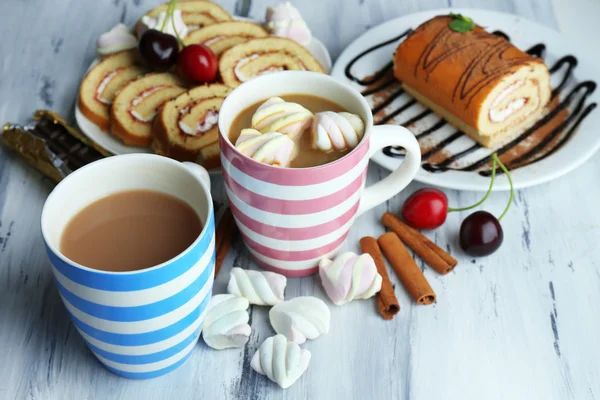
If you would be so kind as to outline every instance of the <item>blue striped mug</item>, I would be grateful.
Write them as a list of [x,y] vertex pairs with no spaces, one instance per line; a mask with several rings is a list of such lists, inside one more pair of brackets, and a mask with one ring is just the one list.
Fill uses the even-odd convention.
[[[110,157],[90,164],[74,172],[59,183],[49,196],[42,211],[41,228],[52,269],[60,295],[73,323],[99,361],[114,373],[129,378],[142,379],[160,376],[177,368],[189,358],[200,334],[207,306],[211,297],[215,259],[214,218],[209,175],[202,167],[191,163],[181,163],[161,156],[145,154],[135,154]],[[61,234],[69,221],[84,207],[105,196],[126,190],[152,190],[170,194],[189,204],[197,213],[204,225],[202,231],[194,243],[178,256],[157,266],[141,270],[126,272],[110,272],[91,269],[70,260],[59,251]]]

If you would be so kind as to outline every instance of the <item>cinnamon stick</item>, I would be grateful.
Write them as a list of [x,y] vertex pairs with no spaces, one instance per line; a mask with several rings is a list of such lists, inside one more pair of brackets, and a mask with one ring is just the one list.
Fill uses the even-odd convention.
[[400,306],[396,296],[388,274],[384,259],[377,241],[375,238],[366,236],[360,239],[360,245],[363,252],[370,254],[375,262],[378,272],[382,277],[382,283],[380,292],[377,295],[377,304],[380,315],[387,320],[391,320],[400,310]]
[[453,270],[458,261],[418,231],[407,225],[396,216],[390,212],[386,212],[382,218],[383,224],[389,229],[396,233],[399,238],[425,261],[429,265],[441,274],[446,274]]
[[419,304],[428,305],[435,302],[436,296],[421,270],[410,255],[400,239],[394,232],[388,232],[379,237],[378,242],[387,258],[404,286],[414,300]]
[[227,208],[224,212],[218,224],[215,235],[215,247],[216,257],[214,273],[214,277],[216,278],[219,272],[233,239],[234,234],[238,230],[230,208]]

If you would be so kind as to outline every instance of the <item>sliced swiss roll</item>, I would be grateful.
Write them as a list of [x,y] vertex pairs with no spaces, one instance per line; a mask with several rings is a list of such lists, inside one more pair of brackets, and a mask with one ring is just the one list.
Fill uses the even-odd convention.
[[539,119],[551,97],[550,78],[549,71],[542,59],[534,57],[518,49],[502,37],[487,32],[479,25],[469,32],[456,32],[448,25],[454,19],[449,16],[438,16],[422,24],[399,45],[394,56],[394,71],[396,78],[403,82],[404,90],[485,147],[492,147],[507,140],[521,132]]
[[194,88],[165,103],[161,111],[154,122],[152,130],[153,137],[152,146],[156,153],[182,161],[195,161],[209,169],[219,167],[218,120],[219,110],[226,96],[233,90],[224,84],[212,84]]
[[152,122],[164,103],[187,91],[185,83],[173,73],[151,73],[131,82],[122,88],[116,96],[111,108],[111,118],[110,129],[113,134],[122,139],[125,144],[145,147],[151,145],[151,130]]
[[224,83],[230,86],[235,87],[252,78],[266,73],[289,70],[305,70],[324,73],[324,69],[308,50],[296,42],[289,39],[276,37],[267,37],[250,40],[232,47],[223,53],[219,62],[219,70]]
[[226,50],[236,45],[247,41],[254,38],[268,37],[268,32],[258,24],[245,21],[227,21],[206,26],[191,33],[184,39],[185,45],[196,44],[203,44],[207,46],[218,56]]
[[[182,1],[178,2],[176,9],[181,11],[181,16],[183,21],[187,27],[189,32],[193,31],[202,27],[224,21],[232,20],[231,15],[224,9],[220,6],[210,1],[204,0],[194,0],[190,1]],[[166,12],[168,7],[168,2],[147,12],[145,16],[153,18],[158,18],[160,14]],[[141,19],[137,21],[136,32],[140,32],[139,25],[143,23]]]
[[148,72],[147,70],[136,64],[136,51],[125,51],[113,55],[106,58],[89,70],[82,82],[79,93],[78,105],[83,115],[96,124],[101,129],[105,131],[109,129],[109,109],[118,90],[131,81]]

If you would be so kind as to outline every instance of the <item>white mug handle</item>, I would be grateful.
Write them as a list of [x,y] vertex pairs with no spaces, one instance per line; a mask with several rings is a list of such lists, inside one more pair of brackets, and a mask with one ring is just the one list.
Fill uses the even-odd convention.
[[421,157],[421,153],[419,144],[413,133],[404,127],[391,125],[381,125],[379,126],[374,126],[370,140],[370,146],[368,156],[370,158],[379,150],[387,146],[398,146],[403,147],[406,151],[406,155],[401,165],[387,177],[365,189],[361,199],[357,216],[389,199],[398,193],[408,185],[415,177],[420,167]]
[[188,169],[190,173],[207,186],[207,190],[210,191],[211,187],[210,176],[206,169],[199,165],[195,163],[191,162],[183,162],[182,164]]

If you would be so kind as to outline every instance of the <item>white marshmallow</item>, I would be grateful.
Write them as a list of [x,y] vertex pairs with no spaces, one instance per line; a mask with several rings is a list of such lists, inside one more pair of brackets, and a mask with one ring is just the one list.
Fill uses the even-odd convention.
[[234,266],[231,271],[230,278],[227,289],[228,293],[244,297],[248,300],[250,304],[259,305],[267,305],[272,306],[280,303],[284,301],[284,292],[287,282],[287,278],[283,275],[272,272],[263,271],[245,270]]
[[329,331],[330,321],[330,311],[325,303],[321,300],[315,297],[309,296],[297,297],[274,306],[269,313],[270,322],[276,332],[285,335],[287,339],[295,343],[300,344],[304,343],[307,339],[315,339],[321,335]]
[[299,11],[289,2],[283,2],[271,7],[267,8],[265,19],[267,28],[272,35],[289,38],[304,46],[309,45],[312,39],[312,34],[306,23],[303,19]]
[[264,133],[271,132],[278,132],[286,135],[292,139],[298,138],[308,127],[312,120],[313,114],[307,109],[299,104],[291,102],[287,102],[279,97],[272,97],[263,103],[257,110],[252,118],[252,128]]
[[244,346],[248,342],[251,332],[251,327],[248,325],[249,317],[247,310],[249,306],[249,301],[245,298],[230,294],[223,294],[221,295],[216,295],[211,298],[203,325],[203,339],[209,347],[220,350],[224,349]]
[[329,111],[319,113],[315,114],[311,128],[312,147],[319,150],[327,152],[334,150],[341,150],[352,149],[357,146],[363,136],[365,131],[365,127],[364,123],[360,117],[354,114],[343,112],[336,113]]
[[306,370],[311,358],[311,354],[308,350],[302,349],[296,344],[288,341],[284,335],[279,334],[268,338],[264,341],[254,355],[251,361],[251,367],[257,372],[266,376],[284,389],[290,387]]
[[319,271],[322,283],[328,296],[334,304],[341,305],[346,303],[355,299],[366,299],[371,297],[381,290],[382,278],[378,272],[373,258],[368,254],[363,254],[359,256],[352,252],[346,252],[339,255],[334,261],[327,259],[320,260]]
[[109,31],[101,35],[97,40],[96,44],[97,48],[97,52],[100,56],[104,56],[125,50],[131,49],[136,47],[138,43],[136,37],[132,35],[128,27],[123,24],[119,23]]
[[259,162],[274,166],[283,167],[287,167],[292,159],[295,148],[295,142],[287,136],[278,132],[270,132],[263,134],[254,129],[243,129],[235,144],[236,149],[245,155]]

